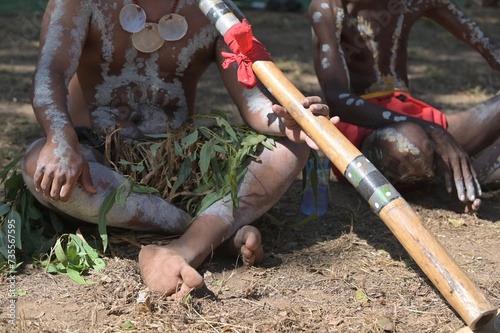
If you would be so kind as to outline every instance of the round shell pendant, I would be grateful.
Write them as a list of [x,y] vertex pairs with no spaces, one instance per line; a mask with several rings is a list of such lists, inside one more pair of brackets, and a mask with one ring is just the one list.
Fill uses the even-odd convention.
[[136,49],[140,51],[140,52],[149,53],[153,52],[159,49],[164,43],[164,39],[159,35],[158,30],[158,25],[155,23],[149,23],[149,22],[145,24],[144,29],[136,33],[132,34],[132,43]]
[[158,24],[158,31],[161,37],[167,41],[175,41],[179,40],[185,36],[188,29],[188,25],[185,17],[177,14],[167,14],[161,18]]
[[144,28],[146,21],[146,14],[143,9],[139,6],[135,4],[126,4],[121,10],[119,16],[119,21],[121,25],[124,30],[131,33],[135,33],[140,31]]

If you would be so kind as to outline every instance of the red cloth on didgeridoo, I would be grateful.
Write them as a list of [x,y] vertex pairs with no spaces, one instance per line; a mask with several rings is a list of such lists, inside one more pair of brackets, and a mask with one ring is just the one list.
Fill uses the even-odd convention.
[[255,87],[258,81],[252,69],[252,65],[254,61],[263,60],[271,60],[271,56],[266,50],[264,46],[253,36],[250,26],[245,19],[242,22],[234,25],[225,33],[224,40],[233,53],[223,52],[221,53],[224,58],[222,65],[225,70],[235,62],[238,64],[238,80],[244,87],[249,89]]

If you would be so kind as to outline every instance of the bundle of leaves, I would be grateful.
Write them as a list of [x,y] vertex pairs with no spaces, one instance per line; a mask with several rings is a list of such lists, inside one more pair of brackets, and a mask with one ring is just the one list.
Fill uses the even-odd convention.
[[58,238],[50,253],[46,257],[40,261],[41,266],[49,273],[66,274],[77,283],[84,284],[93,284],[94,282],[90,280],[86,280],[83,276],[88,270],[92,269],[96,271],[102,270],[105,266],[104,260],[100,258],[99,254],[94,248],[90,246],[80,233],[75,234],[65,234]]
[[[214,111],[210,114],[197,116],[191,126],[165,134],[149,135],[149,140],[135,141],[121,138],[118,129],[108,134],[106,140],[106,158],[110,166],[114,168],[121,174],[126,175],[134,186],[130,187],[133,191],[143,192],[149,189],[194,216],[200,213],[214,202],[231,193],[233,205],[237,207],[237,193],[238,183],[246,172],[250,158],[257,159],[257,151],[263,147],[272,150],[274,146],[274,140],[265,135],[254,132],[246,126],[234,126],[229,123],[223,113]],[[126,197],[122,190],[115,194],[115,204],[123,204]],[[214,125],[201,125],[208,121]],[[123,187],[123,190],[129,191],[129,187]]]

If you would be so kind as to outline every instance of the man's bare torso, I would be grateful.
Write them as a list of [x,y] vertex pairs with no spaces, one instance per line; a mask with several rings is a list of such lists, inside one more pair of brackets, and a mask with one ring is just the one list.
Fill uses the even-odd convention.
[[[166,132],[169,127],[177,128],[183,125],[189,116],[193,114],[196,85],[202,74],[215,59],[216,38],[218,34],[194,3],[189,1],[180,5],[178,14],[184,16],[188,23],[188,30],[185,36],[177,41],[166,41],[158,51],[150,53],[143,53],[136,50],[132,43],[131,33],[124,31],[119,22],[119,13],[123,6],[132,1],[93,0],[86,10],[91,10],[88,37],[83,48],[77,71],[70,83],[71,106],[70,111],[74,126],[91,127],[98,131],[118,125],[122,128],[122,135],[137,138],[145,134]],[[170,12],[173,2],[165,1],[139,0],[138,4],[143,8],[147,15],[147,22],[157,22],[161,17]]]
[[351,89],[354,93],[363,94],[378,91],[389,91],[397,89],[408,90],[407,56],[407,44],[412,26],[420,18],[428,13],[432,9],[444,6],[455,7],[451,10],[457,10],[455,5],[446,0],[408,0],[402,1],[398,0],[378,1],[370,0],[344,1],[337,0],[329,2],[332,7],[337,21],[336,29],[340,29],[341,46],[344,54],[346,70],[349,74]]

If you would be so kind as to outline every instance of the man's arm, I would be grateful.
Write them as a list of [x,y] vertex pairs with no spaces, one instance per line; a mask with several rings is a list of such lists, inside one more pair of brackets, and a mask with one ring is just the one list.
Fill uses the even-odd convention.
[[453,3],[451,2],[439,3],[426,11],[425,15],[442,26],[457,38],[473,48],[484,57],[492,69],[500,71],[500,45],[490,40],[477,23],[465,15],[463,11]]
[[68,112],[69,100],[68,85],[76,70],[88,28],[90,12],[83,2],[77,1],[71,1],[51,0],[48,4],[42,21],[39,53],[33,83],[32,102],[35,115],[46,135],[46,142],[39,156],[34,177],[35,188],[45,196],[55,200],[68,200],[78,179],[87,191],[94,192],[89,173],[88,164],[80,151],[79,143]]
[[380,128],[392,124],[397,120],[412,121],[425,125],[420,119],[410,119],[390,110],[381,107],[372,103],[367,102],[358,95],[351,91],[351,80],[348,67],[351,61],[360,61],[355,59],[360,53],[365,53],[367,46],[363,44],[363,40],[360,35],[353,38],[359,42],[355,45],[347,45],[346,41],[340,41],[344,16],[343,9],[336,6],[334,1],[329,1],[329,6],[325,6],[325,2],[318,0],[313,0],[309,8],[309,19],[313,29],[313,50],[315,71],[323,93],[332,116],[339,116],[341,121],[372,129]]
[[[242,86],[237,79],[237,65],[235,64],[226,69],[222,68],[222,60],[221,51],[230,52],[222,39],[219,39],[216,54],[217,62],[225,86],[236,105],[242,118],[245,123],[256,131],[264,134],[276,136],[286,136],[291,140],[295,142],[307,142],[314,150],[318,148],[283,107],[278,104],[274,98],[260,82],[256,87],[249,89]],[[311,112],[318,115],[329,116],[329,109],[327,105],[322,103],[321,98],[317,96],[305,97],[302,102],[302,106]],[[332,123],[336,123],[337,119],[332,119]]]

